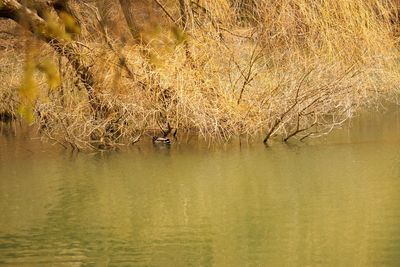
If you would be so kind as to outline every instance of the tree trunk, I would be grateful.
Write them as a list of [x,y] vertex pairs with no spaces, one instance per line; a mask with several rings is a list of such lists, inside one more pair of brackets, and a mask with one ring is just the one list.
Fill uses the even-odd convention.
[[132,11],[133,5],[135,1],[127,0],[119,0],[120,5],[122,9],[123,13],[131,34],[135,42],[139,43],[142,41],[140,35],[140,30],[138,24],[136,23],[134,15]]

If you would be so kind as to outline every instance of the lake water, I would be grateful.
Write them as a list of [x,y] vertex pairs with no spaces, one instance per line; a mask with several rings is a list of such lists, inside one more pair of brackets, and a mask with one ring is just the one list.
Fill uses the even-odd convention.
[[352,122],[352,127],[340,130],[329,137],[301,143],[281,144],[277,142],[268,148],[259,143],[205,147],[192,142],[172,145],[170,149],[144,144],[132,147],[129,151],[91,154],[73,153],[40,144],[21,134],[17,138],[0,135],[0,266],[336,266],[400,266],[400,112],[392,111],[382,115],[364,115]]

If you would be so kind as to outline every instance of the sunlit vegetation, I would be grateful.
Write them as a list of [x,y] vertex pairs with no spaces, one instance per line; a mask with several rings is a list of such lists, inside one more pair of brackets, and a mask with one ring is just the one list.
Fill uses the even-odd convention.
[[213,141],[228,141],[240,135],[251,140],[268,142],[272,137],[287,141],[293,138],[301,140],[326,134],[356,114],[361,108],[378,106],[382,99],[395,100],[400,79],[398,39],[399,26],[396,0],[328,0],[324,1],[264,0],[164,0],[38,1],[0,0],[1,36],[0,50],[1,56],[0,118],[4,123],[16,119],[23,119],[37,126],[42,136],[72,149],[99,149],[114,148],[135,143],[156,133],[160,136],[191,134]]

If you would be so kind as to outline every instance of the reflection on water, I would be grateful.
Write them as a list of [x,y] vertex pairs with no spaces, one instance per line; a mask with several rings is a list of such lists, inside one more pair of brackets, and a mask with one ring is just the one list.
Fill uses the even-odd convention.
[[0,139],[0,265],[31,266],[184,266],[400,266],[400,121],[395,112],[384,115],[355,120],[351,130],[343,130],[328,139],[320,139],[307,144],[275,145],[267,148],[257,144],[240,147],[236,145],[206,149],[189,145],[175,145],[168,149],[159,149],[144,145],[128,152],[99,154],[72,154],[38,145],[21,137]]

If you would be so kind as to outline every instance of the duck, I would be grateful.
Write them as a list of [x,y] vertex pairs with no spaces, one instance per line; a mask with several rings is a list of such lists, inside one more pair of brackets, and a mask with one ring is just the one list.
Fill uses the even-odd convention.
[[170,145],[171,143],[170,139],[165,137],[161,137],[153,136],[152,140],[153,144],[165,144]]

